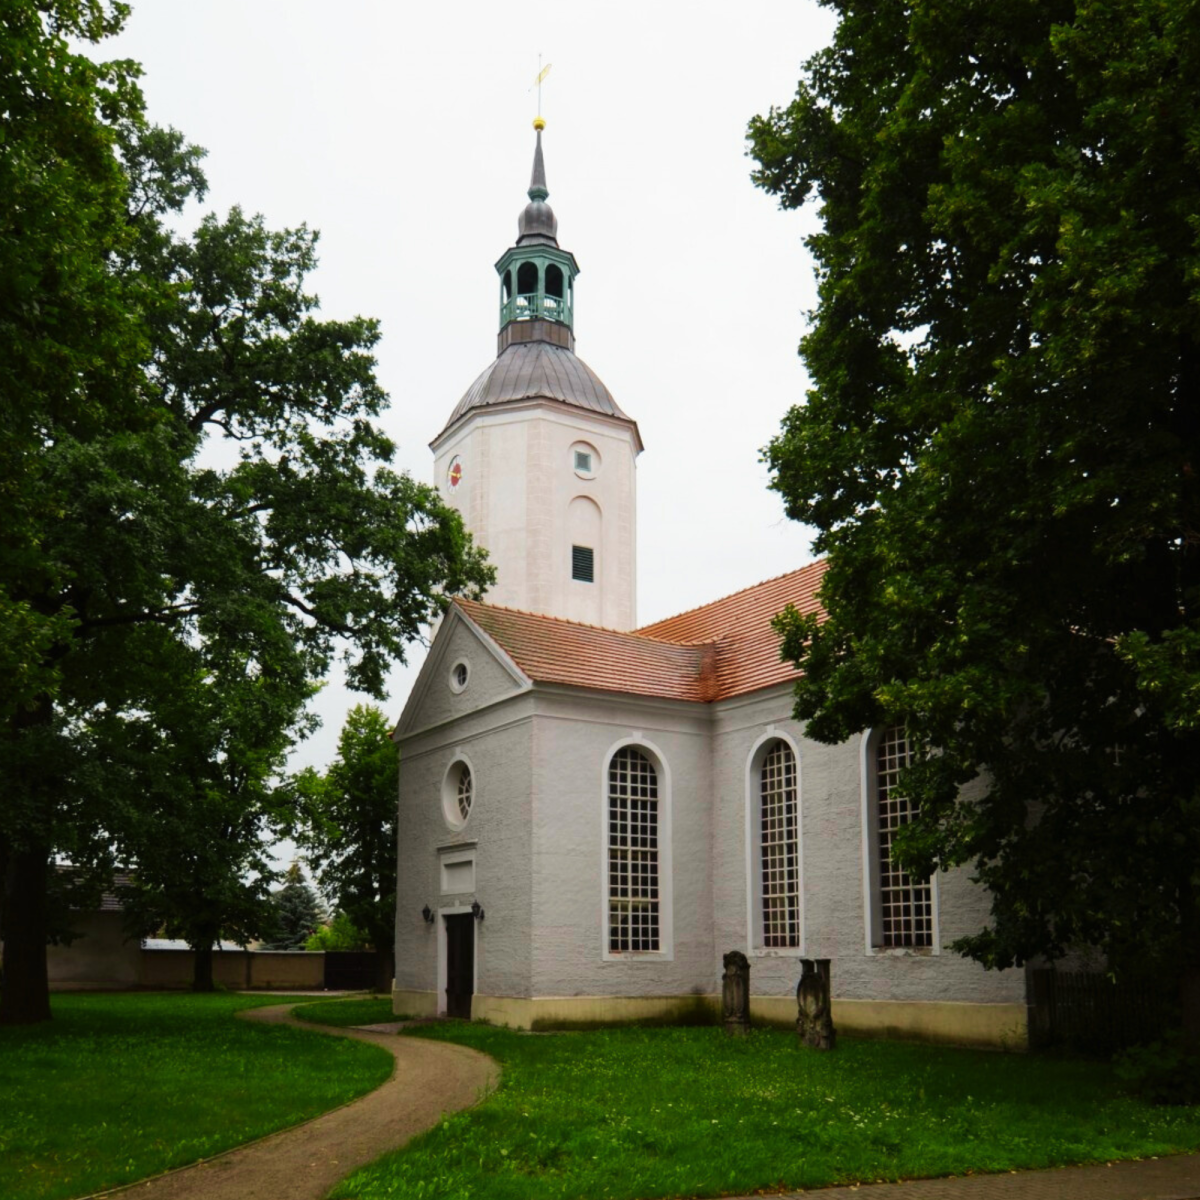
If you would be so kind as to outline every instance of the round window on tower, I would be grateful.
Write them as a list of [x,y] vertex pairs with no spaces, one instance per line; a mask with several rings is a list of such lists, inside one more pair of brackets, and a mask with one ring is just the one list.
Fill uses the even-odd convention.
[[464,472],[461,457],[456,455],[452,459],[449,465],[447,473],[447,484],[451,492],[455,491],[460,485],[462,481]]
[[472,811],[474,795],[474,777],[470,765],[463,757],[459,756],[450,766],[443,780],[442,793],[443,814],[448,827],[457,831],[464,827]]
[[600,467],[600,457],[594,446],[588,443],[580,441],[573,444],[570,449],[570,465],[577,477],[584,479],[593,479],[597,474]]

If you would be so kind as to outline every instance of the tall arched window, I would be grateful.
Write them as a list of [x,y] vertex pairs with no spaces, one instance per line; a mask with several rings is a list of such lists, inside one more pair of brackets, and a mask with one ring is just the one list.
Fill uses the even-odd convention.
[[792,948],[800,946],[800,903],[799,824],[796,759],[791,747],[780,739],[771,746],[762,763],[759,774],[759,808],[761,887],[762,943],[763,947]]
[[896,786],[901,772],[911,759],[911,747],[904,726],[891,726],[878,736],[875,759],[875,787],[877,806],[877,840],[876,849],[878,933],[878,944],[883,947],[931,947],[933,943],[933,903],[931,882],[915,882],[891,860],[894,833],[917,816],[918,809],[910,800],[897,794]]
[[646,755],[634,747],[624,747],[614,754],[609,764],[608,789],[609,952],[660,951],[659,817],[658,804],[658,777],[654,765]]

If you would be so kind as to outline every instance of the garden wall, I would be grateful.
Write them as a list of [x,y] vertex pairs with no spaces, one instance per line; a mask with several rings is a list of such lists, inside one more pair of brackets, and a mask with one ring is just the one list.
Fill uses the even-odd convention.
[[[307,989],[324,988],[324,954],[320,952],[292,951],[248,951],[231,949],[213,951],[213,982],[228,988]],[[194,953],[190,950],[166,949],[142,949],[138,985],[155,989],[191,986],[194,967]]]

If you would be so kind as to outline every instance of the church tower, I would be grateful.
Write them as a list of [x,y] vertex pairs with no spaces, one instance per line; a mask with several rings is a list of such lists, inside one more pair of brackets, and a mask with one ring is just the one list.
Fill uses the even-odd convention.
[[517,240],[495,264],[500,280],[500,312],[497,357],[469,388],[434,441],[435,480],[444,498],[461,512],[467,528],[490,555],[498,580],[486,598],[489,603],[624,630],[636,627],[636,457],[643,449],[636,423],[622,411],[598,376],[574,353],[575,281],[580,271],[573,254],[558,246],[556,217],[549,205],[542,146],[543,121],[539,116],[529,200],[519,219]]

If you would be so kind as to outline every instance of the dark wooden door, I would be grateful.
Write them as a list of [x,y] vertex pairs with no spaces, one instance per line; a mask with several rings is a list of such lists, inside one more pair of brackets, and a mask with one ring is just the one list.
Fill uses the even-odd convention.
[[472,997],[474,989],[474,918],[471,913],[445,916],[447,943],[447,966],[446,1011],[448,1016],[470,1019]]

